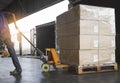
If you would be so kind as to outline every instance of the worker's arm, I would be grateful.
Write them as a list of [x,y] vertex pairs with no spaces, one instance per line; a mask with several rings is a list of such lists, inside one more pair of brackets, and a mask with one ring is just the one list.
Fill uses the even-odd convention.
[[6,12],[4,13],[8,16],[12,16],[14,24],[16,29],[19,30],[16,23],[16,18],[14,13],[10,12]]
[[[5,12],[3,13],[7,16],[11,16],[15,18],[15,15],[14,13],[10,12]],[[17,19],[15,19],[15,20],[16,20]]]

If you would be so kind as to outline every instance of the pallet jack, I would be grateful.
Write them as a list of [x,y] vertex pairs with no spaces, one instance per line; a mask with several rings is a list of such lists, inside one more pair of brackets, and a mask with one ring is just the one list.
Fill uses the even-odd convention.
[[[32,42],[20,31],[16,23],[16,18],[14,13],[9,13],[12,15],[15,27],[17,30],[21,35],[22,36],[33,46],[37,53],[38,52],[40,55],[40,59],[43,63],[41,66],[43,72],[49,72],[50,70],[50,65],[54,65],[53,66],[55,69],[60,68],[68,68],[69,66],[70,65],[66,65],[61,63],[57,53],[55,49],[56,48],[46,48],[46,54],[44,54],[41,50],[34,46],[34,44],[32,44]],[[48,58],[45,57],[46,55],[47,57]]]
[[54,65],[52,66],[56,69],[62,68],[65,69],[67,69],[69,68],[69,65],[63,64],[61,62],[58,56],[57,51],[53,48],[46,48],[46,54],[48,58],[47,63],[43,63],[41,67],[44,72],[49,72],[50,70],[50,65]]

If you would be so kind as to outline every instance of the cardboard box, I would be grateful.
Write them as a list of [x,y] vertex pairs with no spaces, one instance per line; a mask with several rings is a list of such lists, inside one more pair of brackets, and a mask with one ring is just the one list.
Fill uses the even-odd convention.
[[115,31],[115,22],[110,23],[105,21],[99,21],[99,34],[102,35],[115,35],[116,34]]
[[98,10],[99,14],[99,20],[101,21],[105,21],[110,23],[114,23],[115,21],[115,9],[113,8],[103,7],[99,7],[99,12]]
[[72,21],[74,22],[63,24],[58,24],[57,22],[56,29],[56,34],[59,36],[66,36],[75,35],[79,35],[80,33],[80,22],[78,21]]
[[66,64],[72,65],[73,67],[73,65],[76,66],[79,64],[79,50],[62,50],[61,48],[60,53],[60,57],[61,63]]
[[115,49],[115,36],[106,36],[100,35],[99,38],[99,49]]
[[93,20],[100,20],[98,19],[99,17],[99,7],[98,6],[84,5],[80,5],[76,6],[78,8],[78,12],[80,12],[79,15],[80,15],[80,19],[84,19]]
[[62,63],[67,64],[74,66],[79,66],[77,65],[82,66],[89,66],[98,65],[98,50],[61,50],[60,53],[60,59]]
[[56,22],[59,24],[64,24],[72,22],[80,19],[80,16],[79,7],[76,7],[72,8],[72,9],[65,12],[58,16],[57,15]]
[[83,66],[89,66],[98,65],[98,50],[80,50],[79,53],[79,64]]
[[59,47],[59,49],[75,49],[79,50],[80,48],[80,50],[83,49],[98,49],[98,42],[99,44],[98,40],[98,36],[96,35],[80,35],[76,36],[64,36],[58,37],[57,42],[57,43]]
[[96,35],[80,35],[80,48],[81,50],[86,49],[91,49],[89,50],[94,49],[98,49],[98,43],[99,45],[98,36]]
[[111,64],[116,62],[115,59],[115,49],[108,49],[104,50],[99,50],[99,61],[98,59],[99,63],[98,61],[99,65]]
[[99,28],[98,21],[94,20],[80,20],[79,27],[80,25],[80,34],[83,35],[87,35],[85,34],[90,35],[98,35],[99,33]]

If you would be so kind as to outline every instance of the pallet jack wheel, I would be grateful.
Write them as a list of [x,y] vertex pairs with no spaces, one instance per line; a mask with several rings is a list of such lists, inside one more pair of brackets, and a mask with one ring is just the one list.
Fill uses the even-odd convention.
[[41,67],[43,72],[49,72],[50,70],[50,65],[46,63],[43,63]]

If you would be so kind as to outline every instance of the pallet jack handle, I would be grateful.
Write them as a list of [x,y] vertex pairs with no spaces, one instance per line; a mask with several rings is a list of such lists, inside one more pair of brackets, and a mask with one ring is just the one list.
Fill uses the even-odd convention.
[[45,56],[43,52],[41,50],[34,46],[34,44],[32,44],[30,40],[20,31],[16,23],[16,18],[14,13],[9,13],[12,15],[15,27],[22,36],[31,44],[40,55],[40,60],[42,60],[42,62],[47,63],[47,61],[45,57],[43,56]]

